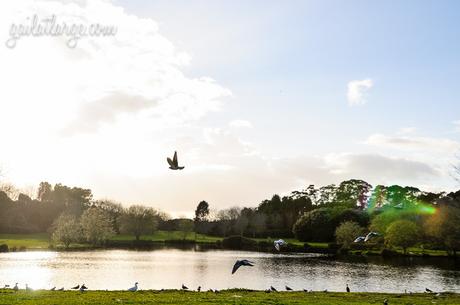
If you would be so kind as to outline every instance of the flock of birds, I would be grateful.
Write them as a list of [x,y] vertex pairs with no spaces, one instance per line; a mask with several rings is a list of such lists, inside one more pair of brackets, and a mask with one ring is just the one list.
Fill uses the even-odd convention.
[[[83,284],[81,285],[77,285],[73,287],[69,288],[72,290],[78,290],[81,292],[83,292],[89,289]],[[49,290],[52,291],[63,291],[65,290],[64,287],[57,289],[57,287],[53,287]],[[32,289],[26,282],[25,286],[25,290],[28,291],[32,291],[35,289]],[[18,283],[14,283],[16,284],[11,288],[15,291],[18,291],[19,289]],[[9,289],[10,287],[10,285],[6,285],[2,288],[5,289]]]

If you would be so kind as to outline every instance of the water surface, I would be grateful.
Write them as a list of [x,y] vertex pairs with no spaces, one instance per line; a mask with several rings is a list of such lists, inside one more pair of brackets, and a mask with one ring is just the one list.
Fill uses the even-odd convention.
[[[129,288],[137,281],[141,289],[173,289],[180,288],[182,283],[195,290],[200,284],[203,290],[233,288],[264,289],[273,286],[283,290],[286,284],[296,290],[315,290],[344,291],[346,283],[355,291],[391,292],[422,291],[427,287],[436,291],[451,291],[460,292],[460,267],[458,261],[448,260],[406,258],[394,260],[384,260],[380,258],[338,260],[312,254],[279,254],[238,251],[216,250],[201,251],[164,248],[152,251],[110,250],[71,252],[56,252],[50,251],[34,252],[0,253],[0,285],[18,283],[21,288],[27,283],[34,288],[49,288],[55,286],[68,288],[76,284],[84,283],[91,289],[123,290]],[[231,271],[235,259],[250,259],[255,263],[255,267],[242,267],[232,276]]]

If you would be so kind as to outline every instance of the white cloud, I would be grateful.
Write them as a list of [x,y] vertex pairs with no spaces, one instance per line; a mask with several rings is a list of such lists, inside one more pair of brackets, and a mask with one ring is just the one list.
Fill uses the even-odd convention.
[[404,150],[414,150],[429,151],[442,152],[450,154],[455,152],[460,149],[460,143],[456,141],[444,138],[439,138],[404,136],[389,136],[381,134],[373,134],[367,138],[365,143],[367,144]]
[[458,121],[451,122],[453,123],[455,127],[455,131],[458,132],[460,132],[460,120],[456,120]]
[[404,135],[407,134],[411,134],[415,133],[417,129],[415,128],[417,127],[403,127],[405,128],[401,128],[398,130],[398,134]]
[[233,128],[251,128],[253,127],[252,123],[246,120],[242,120],[239,119],[235,120],[234,120],[229,123],[229,126]]
[[[219,111],[231,92],[208,76],[198,77],[188,77],[182,70],[191,63],[189,54],[176,49],[173,43],[163,36],[155,20],[128,14],[123,8],[105,0],[78,1],[20,0],[0,3],[0,27],[6,31],[0,31],[0,80],[4,85],[0,91],[0,105],[2,116],[0,123],[0,134],[5,142],[10,143],[10,149],[0,151],[0,162],[9,168],[9,178],[17,183],[36,184],[43,180],[79,185],[86,182],[84,177],[94,174],[121,174],[133,177],[144,177],[155,173],[154,166],[162,166],[154,160],[164,161],[164,154],[174,149],[168,145],[169,139],[175,137],[177,131],[214,111]],[[108,37],[82,37],[75,49],[68,48],[62,37],[22,37],[14,49],[7,48],[4,43],[8,38],[8,30],[12,23],[23,23],[35,14],[42,18],[56,15],[57,22],[98,23],[117,26],[117,35]],[[31,157],[29,152],[31,147],[39,147]]]
[[349,106],[362,105],[366,103],[367,103],[367,94],[369,90],[373,87],[373,81],[370,79],[365,79],[361,80],[354,80],[349,82],[347,88],[347,98]]

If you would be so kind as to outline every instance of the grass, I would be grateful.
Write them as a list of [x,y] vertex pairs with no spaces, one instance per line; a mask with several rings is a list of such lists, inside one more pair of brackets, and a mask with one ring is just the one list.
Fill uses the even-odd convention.
[[[50,246],[49,234],[44,233],[38,234],[0,234],[0,244],[7,244],[10,249],[22,250],[26,249],[31,250],[48,249]],[[219,241],[222,241],[223,237],[218,237],[201,234],[196,234],[193,232],[185,233],[181,231],[158,231],[151,235],[145,235],[141,236],[141,240],[151,241],[160,243],[167,241],[194,241],[201,244],[213,244]],[[443,250],[436,250],[424,249],[417,247],[410,247],[407,252],[408,255],[417,256],[421,256],[424,254],[435,257],[440,257],[447,256],[447,252]],[[361,250],[351,250],[349,254],[380,255],[381,249],[369,248]],[[113,237],[112,240],[117,241],[131,241],[135,239],[132,235],[127,235],[121,234]],[[312,242],[307,243],[311,248],[322,249],[328,249],[328,243]],[[294,239],[285,239],[289,244],[302,247],[304,243]],[[271,242],[278,238],[252,238],[260,243],[260,241]],[[91,247],[86,244],[72,244],[72,249],[85,248]],[[395,249],[398,253],[403,254],[403,249]]]
[[[152,241],[163,242],[169,240],[180,240],[195,241],[195,233],[193,232],[185,233],[181,231],[158,231],[151,235],[143,235],[139,238],[142,240],[148,240]],[[223,239],[222,237],[216,237],[196,233],[196,242],[203,243],[214,243]],[[134,237],[131,235],[126,235],[122,234],[114,237],[113,240],[117,240],[124,241],[134,240]]]
[[49,240],[49,235],[45,233],[41,233],[37,234],[0,234],[0,244],[7,244],[9,248],[26,249],[44,249],[48,248],[50,243]]
[[20,291],[16,293],[10,290],[0,290],[0,305],[25,304],[43,305],[58,304],[72,305],[97,304],[101,305],[110,304],[185,304],[190,305],[203,304],[286,304],[345,305],[383,304],[383,300],[387,298],[390,305],[406,305],[410,304],[425,305],[448,305],[460,304],[460,294],[445,294],[438,296],[431,294],[414,294],[354,293],[292,292],[267,293],[259,291],[233,290],[222,291],[218,293],[206,292],[186,292],[174,290],[160,291],[139,291],[135,293],[124,291],[90,291],[83,293],[71,291],[56,292],[46,291],[36,291],[30,292]]

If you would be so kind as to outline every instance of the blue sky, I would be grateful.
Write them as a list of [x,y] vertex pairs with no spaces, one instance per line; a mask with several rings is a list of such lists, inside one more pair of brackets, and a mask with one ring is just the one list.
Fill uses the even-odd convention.
[[[460,68],[460,3],[453,1],[201,1],[80,0],[71,1],[21,0],[0,5],[0,39],[6,41],[11,23],[24,22],[25,16],[36,14],[43,18],[55,13],[59,21],[112,24],[119,29],[114,37],[83,37],[73,51],[65,47],[64,38],[20,38],[16,49],[0,48],[0,77],[9,83],[0,94],[0,104],[5,118],[0,123],[1,135],[11,147],[0,152],[0,164],[7,180],[25,189],[44,181],[92,188],[96,198],[111,198],[126,203],[150,204],[175,214],[189,214],[200,200],[208,200],[214,208],[257,204],[274,193],[285,194],[313,183],[319,186],[352,178],[363,179],[373,184],[404,184],[431,190],[455,190],[460,186],[450,177],[451,165],[460,149],[460,118],[459,74]],[[168,171],[165,159],[177,149],[185,170],[179,174]],[[32,155],[27,153],[30,147],[42,147]],[[18,124],[19,117],[28,124]]]
[[[264,126],[263,130],[252,130],[248,137],[277,152],[296,153],[298,145],[293,149],[292,141],[298,141],[302,149],[321,152],[325,149],[351,149],[355,141],[365,138],[371,133],[393,133],[402,127],[415,127],[426,136],[459,137],[451,134],[452,122],[459,119],[460,107],[459,83],[460,53],[460,5],[454,1],[291,1],[286,2],[250,1],[213,2],[209,1],[118,1],[130,12],[154,18],[160,22],[160,30],[175,43],[192,54],[192,64],[189,71],[190,75],[210,75],[232,90],[235,96],[227,105],[225,111],[206,119],[217,124],[230,115],[247,118],[256,126]],[[362,107],[348,107],[345,98],[347,81],[372,77],[374,83],[367,104]],[[323,145],[316,145],[312,138],[324,143],[324,138],[331,138]],[[267,131],[274,135],[270,138],[259,136]],[[274,140],[281,144],[271,148]]]

